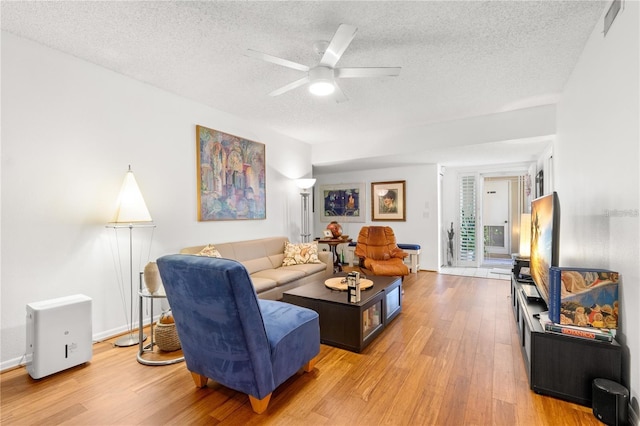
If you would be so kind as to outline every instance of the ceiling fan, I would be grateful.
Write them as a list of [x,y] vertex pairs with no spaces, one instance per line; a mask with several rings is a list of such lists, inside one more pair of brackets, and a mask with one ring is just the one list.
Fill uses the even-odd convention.
[[315,66],[311,67],[250,49],[247,50],[247,56],[253,57],[282,66],[302,71],[306,73],[304,77],[271,92],[269,96],[277,96],[309,83],[309,91],[318,96],[325,96],[333,94],[336,102],[342,102],[348,100],[345,94],[336,83],[337,78],[357,78],[391,76],[398,76],[402,67],[355,67],[335,68],[337,63],[353,39],[358,29],[354,26],[341,23],[330,42],[324,41],[315,42],[313,46],[315,51],[321,56],[320,62]]

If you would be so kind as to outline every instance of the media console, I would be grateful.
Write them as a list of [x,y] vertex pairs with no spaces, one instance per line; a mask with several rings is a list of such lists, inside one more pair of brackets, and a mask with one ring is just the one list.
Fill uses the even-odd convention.
[[520,339],[521,349],[530,386],[534,392],[555,397],[590,407],[592,400],[592,381],[597,378],[608,379],[619,383],[621,379],[622,351],[620,346],[615,340],[611,343],[602,342],[545,332],[536,315],[547,310],[545,302],[527,299],[522,290],[522,285],[512,275],[511,284],[511,301]]

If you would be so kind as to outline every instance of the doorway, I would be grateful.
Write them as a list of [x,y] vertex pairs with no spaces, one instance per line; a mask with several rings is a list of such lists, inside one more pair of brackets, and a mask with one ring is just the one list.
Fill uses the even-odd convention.
[[527,170],[484,173],[468,172],[459,173],[457,177],[458,193],[457,218],[454,240],[449,242],[448,250],[454,252],[452,266],[477,268],[482,267],[497,267],[511,269],[511,253],[519,253],[520,217],[524,210],[529,196],[525,185]]
[[482,176],[482,211],[480,228],[483,234],[481,239],[483,258],[481,264],[486,267],[511,267],[511,254],[519,251],[519,219],[524,207],[523,181],[524,175],[514,175],[512,176]]
[[510,190],[511,182],[507,179],[501,179],[487,178],[484,183],[483,200],[482,205],[483,207],[482,224],[485,258],[502,258],[509,255],[511,235],[509,231],[510,215]]

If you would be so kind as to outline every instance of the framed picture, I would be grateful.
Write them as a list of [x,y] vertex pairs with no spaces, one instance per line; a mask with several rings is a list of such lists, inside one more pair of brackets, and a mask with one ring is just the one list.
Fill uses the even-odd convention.
[[333,238],[333,235],[331,231],[329,230],[324,230],[323,233],[323,237],[326,238]]
[[319,188],[319,200],[321,204],[320,218],[321,222],[329,222],[334,221],[343,222],[365,222],[365,187],[364,183],[358,183],[354,184],[342,184],[324,185]]
[[392,182],[372,182],[371,187],[372,209],[372,221],[406,221],[406,202],[405,191],[406,181],[396,181]]
[[265,162],[265,145],[239,137],[201,126],[196,126],[197,180],[197,205],[199,221],[242,220],[266,219]]

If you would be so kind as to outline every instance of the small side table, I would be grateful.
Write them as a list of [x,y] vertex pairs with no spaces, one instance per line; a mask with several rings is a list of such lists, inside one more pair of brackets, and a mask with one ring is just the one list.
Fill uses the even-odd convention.
[[342,265],[339,260],[337,253],[337,246],[341,244],[345,244],[350,243],[353,239],[331,238],[323,238],[316,241],[320,243],[329,245],[331,253],[332,253],[334,262],[334,274],[343,271]]
[[[147,289],[142,286],[143,274],[141,271],[140,276],[140,283],[138,295],[139,297],[139,332],[140,336],[139,343],[139,350],[137,355],[137,359],[140,364],[155,366],[162,365],[169,365],[184,361],[184,356],[179,356],[172,358],[152,359],[154,354],[159,353],[155,350],[154,321],[154,299],[166,299],[166,294],[159,292],[153,293],[149,293]],[[150,301],[150,343],[145,345],[142,337],[143,333],[143,303],[144,299]]]

